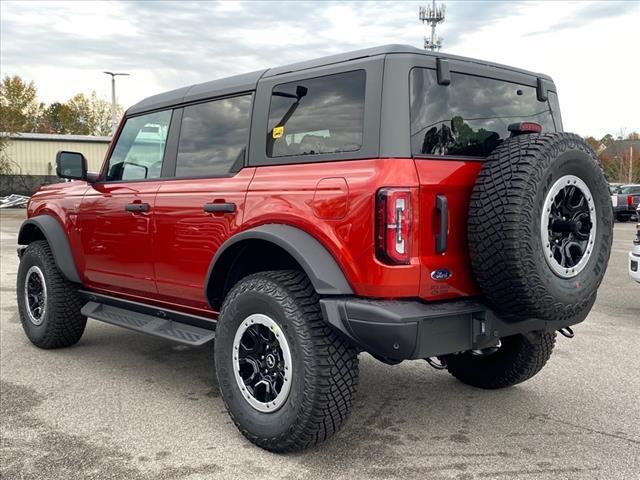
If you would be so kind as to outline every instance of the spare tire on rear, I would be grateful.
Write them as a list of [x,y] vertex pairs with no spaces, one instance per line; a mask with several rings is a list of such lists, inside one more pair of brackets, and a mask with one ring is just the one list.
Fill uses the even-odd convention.
[[556,322],[563,326],[579,322],[585,318],[594,302],[609,259],[613,233],[613,215],[607,183],[595,152],[577,135],[565,133],[519,135],[507,140],[486,159],[478,176],[471,196],[468,223],[468,243],[473,271],[482,292],[495,311],[507,321],[518,321],[533,318]]

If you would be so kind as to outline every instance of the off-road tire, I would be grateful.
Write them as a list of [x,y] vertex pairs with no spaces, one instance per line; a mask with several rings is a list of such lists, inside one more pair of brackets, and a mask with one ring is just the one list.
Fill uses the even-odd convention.
[[[476,280],[489,304],[504,320],[513,322],[534,318],[557,322],[560,327],[585,319],[594,302],[597,290],[604,276],[610,253],[613,234],[613,214],[607,182],[595,152],[578,135],[563,133],[522,135],[508,139],[487,158],[479,174],[470,199],[468,226],[468,243],[471,261]],[[593,197],[597,225],[592,252],[583,270],[571,279],[558,276],[547,263],[541,233],[541,218],[545,199],[555,181],[566,175],[576,176],[586,184]]]
[[550,357],[554,347],[556,332],[531,332],[503,338],[501,347],[493,354],[479,356],[469,352],[458,354],[448,355],[442,358],[446,361],[448,372],[465,384],[484,389],[498,389],[511,386],[526,381],[538,373],[544,366]]
[[[85,329],[87,318],[80,314],[83,302],[78,292],[78,286],[65,278],[56,265],[53,255],[47,242],[42,239],[29,244],[22,257],[19,265],[17,279],[17,300],[20,320],[26,335],[33,344],[40,348],[51,349],[66,347],[73,345],[79,341]],[[36,325],[29,319],[24,291],[24,287],[27,273],[32,266],[38,266],[43,273],[47,291],[46,300],[46,308],[41,325]]]
[[[350,413],[358,381],[358,351],[347,339],[334,331],[323,321],[317,295],[305,274],[298,271],[267,271],[247,276],[238,282],[227,295],[222,306],[216,330],[215,355],[216,374],[223,400],[232,419],[243,435],[256,445],[273,452],[286,452],[304,449],[323,441],[337,432]],[[256,313],[269,315],[285,334],[291,352],[293,371],[291,389],[285,402],[277,411],[265,413],[256,410],[243,397],[234,375],[232,359],[233,353],[232,344],[239,325],[249,316]]]

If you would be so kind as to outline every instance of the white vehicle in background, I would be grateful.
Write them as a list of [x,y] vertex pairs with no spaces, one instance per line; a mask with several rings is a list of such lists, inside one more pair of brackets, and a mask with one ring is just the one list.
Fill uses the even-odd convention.
[[632,279],[640,283],[640,205],[636,212],[637,223],[636,228],[636,237],[634,240],[634,245],[633,249],[629,253],[629,273]]

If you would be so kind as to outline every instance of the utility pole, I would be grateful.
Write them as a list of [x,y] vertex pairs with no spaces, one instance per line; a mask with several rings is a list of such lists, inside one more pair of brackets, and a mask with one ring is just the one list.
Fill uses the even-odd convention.
[[116,114],[117,106],[116,102],[115,81],[115,76],[128,76],[131,74],[125,73],[118,73],[105,71],[104,73],[111,76],[112,90],[112,135],[114,134],[117,126],[117,119]]
[[433,51],[442,49],[442,39],[436,36],[436,25],[444,22],[445,18],[445,5],[436,6],[435,0],[433,0],[431,6],[419,7],[419,18],[423,23],[426,23],[431,26],[431,33],[430,38],[424,37],[424,49]]
[[629,169],[629,180],[628,178],[629,183],[633,183],[633,147],[634,146],[630,145],[629,156],[630,160]]

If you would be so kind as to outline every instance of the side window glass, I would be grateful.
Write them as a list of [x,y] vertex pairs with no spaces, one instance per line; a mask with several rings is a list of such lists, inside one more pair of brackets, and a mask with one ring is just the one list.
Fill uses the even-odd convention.
[[172,111],[168,110],[130,118],[126,122],[119,136],[109,162],[106,178],[107,181],[128,180],[133,181],[160,177],[164,156],[166,140],[172,115]]
[[363,134],[366,74],[364,70],[355,71],[297,81],[278,85],[273,88],[270,105],[267,138],[267,157],[277,157],[358,151],[361,147]]
[[249,135],[252,95],[244,95],[185,107],[184,109],[178,148],[176,172],[176,177],[203,176],[218,176],[225,175],[242,167]]

